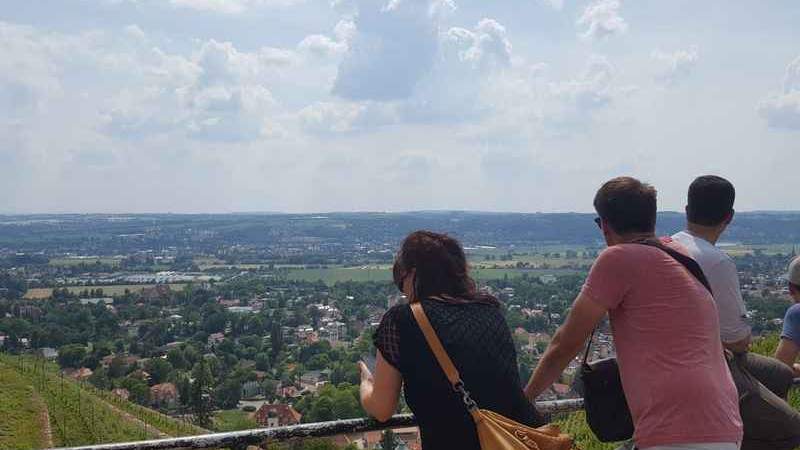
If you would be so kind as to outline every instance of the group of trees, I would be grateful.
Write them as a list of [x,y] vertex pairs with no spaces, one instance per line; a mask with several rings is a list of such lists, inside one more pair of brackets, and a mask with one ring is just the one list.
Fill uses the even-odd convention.
[[0,271],[0,299],[18,299],[23,297],[27,291],[27,284],[24,278],[20,277],[8,272]]
[[303,416],[302,420],[307,423],[329,421],[340,419],[344,419],[362,417],[366,415],[360,404],[359,397],[359,390],[358,386],[343,383],[337,386],[332,384],[328,384],[322,387],[316,394],[304,396],[301,400],[296,403],[295,407]]

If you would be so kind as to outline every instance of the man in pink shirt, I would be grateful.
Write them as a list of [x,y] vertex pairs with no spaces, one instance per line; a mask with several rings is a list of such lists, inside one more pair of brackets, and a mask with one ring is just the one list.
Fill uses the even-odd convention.
[[[660,248],[637,243],[655,238],[656,206],[656,190],[631,177],[614,178],[603,185],[595,197],[594,205],[600,217],[597,221],[608,245],[595,262],[586,281],[565,322],[558,330],[525,389],[526,394],[532,401],[552,384],[585,344],[592,331],[608,312],[610,319],[623,388],[632,414],[635,429],[634,438],[637,448],[654,450],[671,449],[736,450],[743,439],[737,392],[727,366],[720,338],[718,313],[711,293],[680,263]],[[668,238],[661,243],[685,254],[683,247]]]

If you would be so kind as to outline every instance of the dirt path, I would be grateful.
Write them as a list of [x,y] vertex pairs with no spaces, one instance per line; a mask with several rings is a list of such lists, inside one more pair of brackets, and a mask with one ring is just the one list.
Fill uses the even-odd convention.
[[40,404],[40,419],[39,417],[42,439],[41,437],[41,442],[44,448],[50,448],[54,447],[52,432],[49,414],[49,410],[46,403],[35,390],[33,396],[33,402]]

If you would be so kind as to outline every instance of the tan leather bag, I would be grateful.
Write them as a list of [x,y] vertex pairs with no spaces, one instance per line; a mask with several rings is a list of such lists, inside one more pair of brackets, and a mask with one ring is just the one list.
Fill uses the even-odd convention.
[[574,443],[569,435],[561,433],[558,427],[550,425],[538,428],[534,428],[523,425],[494,412],[479,408],[466,389],[458,371],[442,345],[429,320],[420,302],[412,302],[410,306],[413,314],[424,335],[427,342],[442,369],[445,373],[454,390],[462,395],[464,403],[472,416],[476,426],[480,445],[482,450],[570,450]]

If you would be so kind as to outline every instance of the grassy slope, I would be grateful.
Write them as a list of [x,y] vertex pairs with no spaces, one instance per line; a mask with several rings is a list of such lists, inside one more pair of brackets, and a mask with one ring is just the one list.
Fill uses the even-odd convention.
[[[49,410],[53,441],[56,446],[68,446],[102,443],[132,441],[157,437],[161,435],[178,436],[202,434],[205,430],[186,424],[154,411],[114,397],[109,393],[99,391],[64,378],[63,385],[55,367],[36,365],[30,357],[23,360],[5,355],[0,356],[0,400],[0,448],[41,448],[38,444],[32,446],[4,444],[5,437],[22,442],[32,433],[40,433],[37,414],[21,414],[25,408],[15,407],[12,411],[16,414],[4,414],[6,404],[15,405],[5,396],[13,395],[26,400],[24,404],[29,404],[34,392],[38,393],[45,402]],[[6,391],[3,376],[8,377],[10,386],[21,386],[28,389],[24,394],[12,394],[20,389]]]
[[42,448],[44,445],[42,433],[43,427],[41,421],[42,405],[34,400],[34,388],[30,380],[21,375],[15,370],[9,367],[0,365],[0,419],[0,448],[7,449],[31,449]]

